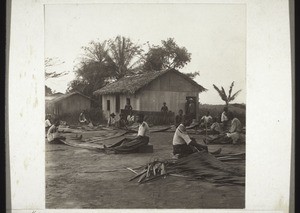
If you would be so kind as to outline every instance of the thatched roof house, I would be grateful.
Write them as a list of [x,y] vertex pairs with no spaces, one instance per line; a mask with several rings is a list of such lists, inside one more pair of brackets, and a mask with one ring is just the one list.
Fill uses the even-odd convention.
[[79,112],[83,110],[89,110],[91,107],[91,103],[95,101],[89,97],[82,94],[78,92],[71,92],[73,93],[64,94],[50,100],[46,100],[46,113],[49,114],[59,115]]
[[205,91],[206,89],[182,73],[174,69],[169,69],[171,70],[167,70],[158,72],[150,72],[143,74],[134,75],[134,76],[125,77],[115,82],[111,83],[104,87],[94,92],[94,95],[107,95],[119,93],[120,94],[134,94],[138,92],[138,91],[146,86],[154,80],[163,75],[169,72],[174,72],[178,75],[185,79],[193,85],[198,88],[199,88],[199,92]]
[[174,69],[170,69],[164,71],[154,72],[150,72],[143,74],[136,75],[128,77],[124,77],[115,82],[111,83],[100,89],[94,92],[94,95],[102,98],[102,109],[108,115],[113,112],[117,115],[120,111],[126,105],[126,101],[130,101],[131,104],[134,110],[149,111],[160,111],[164,101],[170,110],[177,113],[179,109],[184,109],[187,98],[193,98],[198,104],[198,94],[207,90],[184,74]]

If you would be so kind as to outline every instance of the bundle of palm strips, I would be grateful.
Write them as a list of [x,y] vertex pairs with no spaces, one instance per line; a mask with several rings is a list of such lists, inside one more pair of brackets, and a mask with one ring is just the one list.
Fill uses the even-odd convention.
[[[163,161],[155,160],[143,167],[141,172],[129,180],[130,181],[138,179],[138,183],[142,184],[151,181],[157,180],[161,178],[164,178],[169,175],[187,177],[191,180],[201,180],[223,185],[227,184],[232,185],[245,185],[245,174],[244,169],[235,165],[225,163],[218,159],[214,156],[207,152],[200,152],[194,153],[186,157],[176,160],[165,160]],[[222,158],[223,156],[219,156]]]

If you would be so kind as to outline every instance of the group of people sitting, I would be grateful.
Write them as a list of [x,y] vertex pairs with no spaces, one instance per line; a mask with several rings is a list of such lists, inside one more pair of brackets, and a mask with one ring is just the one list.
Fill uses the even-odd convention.
[[107,127],[113,126],[114,127],[120,128],[124,128],[131,125],[135,122],[135,117],[132,112],[126,116],[126,114],[125,113],[121,113],[118,115],[114,114],[116,113],[111,113],[109,116],[107,123]]
[[[172,140],[173,148],[173,154],[178,157],[186,156],[195,152],[204,151],[208,151],[208,148],[206,144],[197,143],[195,139],[189,136],[186,130],[192,123],[193,118],[188,115],[183,115],[183,110],[179,110],[179,113],[176,117],[176,129]],[[223,140],[227,140],[235,144],[241,139],[242,125],[238,118],[234,117],[233,113],[229,112],[227,106],[221,116],[222,123],[219,123],[217,119],[210,116],[209,112],[199,120],[201,121],[200,125],[204,126],[217,133],[224,136]],[[136,121],[139,124],[137,136],[133,139],[126,138],[119,142],[109,147],[104,146],[105,151],[111,151],[115,153],[127,153],[136,152],[140,147],[148,144],[150,135],[149,126],[145,120],[143,114],[137,114],[135,118],[131,113],[127,117],[127,121],[134,122]],[[60,124],[60,120],[54,120],[52,125],[51,122],[51,117],[47,116],[46,119],[46,135],[49,143],[58,143],[65,138],[59,134],[58,127]],[[108,120],[108,124],[112,126],[113,122],[119,122],[119,126],[123,121],[126,126],[125,116],[121,115],[119,121],[113,121],[114,113],[113,113]]]
[[124,111],[118,115],[114,114],[116,113],[111,113],[108,118],[107,125],[107,127],[113,126],[114,127],[121,128],[125,128],[128,126],[132,125],[135,121],[135,117],[133,113],[133,109],[129,101],[128,100],[124,108]]
[[[235,145],[241,139],[242,125],[239,119],[235,117],[233,113],[229,111],[227,107],[224,107],[223,111],[221,115],[221,119],[217,117],[213,117],[211,116],[209,111],[207,111],[206,115],[202,116],[199,120],[199,127],[205,129],[205,131],[211,134],[215,134],[223,136],[224,137],[220,138],[226,142],[231,142]],[[180,109],[177,116],[175,118],[175,122],[176,128],[182,123],[184,119],[183,110]],[[221,120],[222,121],[220,123],[219,120]]]

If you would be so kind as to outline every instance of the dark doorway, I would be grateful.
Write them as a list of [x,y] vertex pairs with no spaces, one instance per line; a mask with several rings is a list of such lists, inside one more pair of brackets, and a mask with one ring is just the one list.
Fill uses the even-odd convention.
[[107,110],[110,111],[110,100],[107,100]]
[[120,111],[120,97],[117,93],[116,98],[116,112],[119,113]]

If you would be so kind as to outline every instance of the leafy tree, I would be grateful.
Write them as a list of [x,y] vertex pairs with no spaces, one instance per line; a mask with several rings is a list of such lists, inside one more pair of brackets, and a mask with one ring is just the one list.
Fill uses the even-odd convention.
[[69,83],[68,87],[66,92],[72,92],[77,91],[89,96],[92,96],[93,91],[103,86],[104,86],[104,79],[110,75],[110,71],[109,66],[107,61],[108,55],[108,47],[106,39],[104,42],[98,42],[92,41],[86,46],[82,47],[84,53],[81,58],[80,62],[75,69],[76,79],[75,79]]
[[233,101],[242,90],[239,90],[232,95],[230,94],[232,94],[232,90],[234,85],[234,81],[233,81],[230,87],[228,95],[226,93],[223,87],[222,86],[220,90],[216,85],[213,84],[214,89],[216,90],[221,98],[226,104],[227,107],[229,103]]
[[118,79],[126,75],[130,75],[134,73],[139,69],[141,62],[142,58],[141,54],[142,50],[140,46],[135,44],[128,38],[118,36],[113,40],[106,40],[102,42],[98,42],[92,41],[86,46],[82,47],[84,52],[81,58],[80,62],[75,70],[76,75],[76,79],[70,82],[67,92],[78,91],[83,93],[89,96],[92,96],[92,92],[104,86],[108,81]]
[[191,59],[191,53],[189,53],[185,47],[180,47],[178,46],[173,38],[168,38],[166,41],[162,40],[162,45],[160,46],[154,46],[150,47],[148,53],[146,54],[144,66],[145,70],[154,71],[158,71],[171,68],[180,69],[184,67]]
[[125,37],[118,36],[113,40],[109,40],[109,55],[108,62],[114,73],[114,78],[119,79],[126,75],[131,75],[137,72],[141,69],[141,66],[143,58],[142,53],[143,51],[140,45],[136,44],[133,43],[130,39]]

